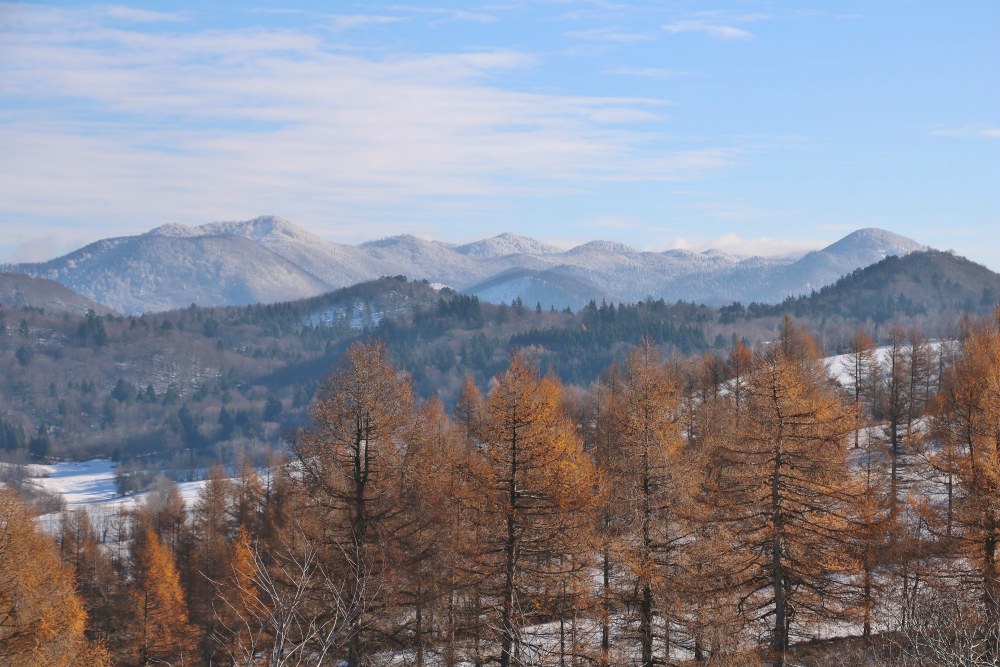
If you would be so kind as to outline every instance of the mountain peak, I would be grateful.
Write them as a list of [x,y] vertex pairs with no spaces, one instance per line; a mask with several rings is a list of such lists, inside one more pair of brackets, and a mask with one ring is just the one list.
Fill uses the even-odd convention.
[[266,215],[243,221],[229,221],[209,223],[195,227],[177,223],[169,223],[155,228],[145,234],[145,236],[190,237],[227,235],[239,236],[260,242],[275,236],[284,236],[299,237],[310,236],[309,232],[289,221],[278,216]]
[[406,247],[411,247],[420,246],[432,243],[410,234],[401,234],[380,238],[362,243],[359,247],[364,248],[379,248]]
[[499,257],[522,254],[532,254],[536,255],[557,253],[562,250],[557,247],[531,238],[507,232],[490,238],[477,241],[456,247],[456,251],[469,257],[484,258]]
[[851,233],[825,248],[820,252],[840,254],[855,254],[859,252],[863,252],[884,257],[891,255],[904,255],[912,252],[926,249],[926,247],[912,239],[887,230],[876,228],[862,228]]
[[569,252],[599,252],[617,254],[633,254],[637,252],[635,249],[621,242],[604,240],[595,240],[572,248]]

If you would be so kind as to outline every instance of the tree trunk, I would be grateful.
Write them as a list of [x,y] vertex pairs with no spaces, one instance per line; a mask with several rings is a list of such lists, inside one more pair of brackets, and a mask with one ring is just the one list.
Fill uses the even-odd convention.
[[772,639],[773,667],[783,667],[785,654],[788,646],[787,607],[782,539],[783,521],[781,507],[780,486],[782,459],[779,443],[779,450],[776,456],[772,478],[771,497],[773,529],[771,561],[772,579],[772,589],[774,598],[775,616]]

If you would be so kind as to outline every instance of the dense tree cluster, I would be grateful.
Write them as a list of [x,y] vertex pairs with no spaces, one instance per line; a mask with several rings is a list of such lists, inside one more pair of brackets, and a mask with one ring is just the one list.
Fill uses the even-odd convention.
[[[259,467],[246,458],[228,471],[214,466],[191,509],[170,480],[156,479],[141,511],[93,517],[81,509],[43,518],[54,539],[42,534],[12,491],[0,492],[0,656],[10,664],[221,665],[376,665],[396,658],[413,665],[684,665],[811,664],[809,640],[839,635],[858,637],[848,664],[923,665],[996,664],[1000,657],[1000,510],[1000,314],[994,319],[964,322],[956,344],[930,344],[919,331],[894,327],[882,352],[862,330],[852,340],[845,387],[828,378],[816,340],[787,316],[771,344],[667,358],[649,339],[641,340],[587,389],[567,386],[538,367],[528,350],[515,352],[486,387],[467,376],[450,416],[438,398],[422,400],[383,342],[359,342],[348,348],[309,406],[310,424],[295,434],[286,455]],[[220,412],[218,428],[253,429],[253,419],[228,406]],[[124,379],[111,388],[110,401],[142,401],[140,388]],[[595,306],[587,317],[629,321],[630,309]],[[455,307],[436,305],[447,318],[476,310],[470,299]],[[15,427],[2,424],[5,438],[25,438]]]

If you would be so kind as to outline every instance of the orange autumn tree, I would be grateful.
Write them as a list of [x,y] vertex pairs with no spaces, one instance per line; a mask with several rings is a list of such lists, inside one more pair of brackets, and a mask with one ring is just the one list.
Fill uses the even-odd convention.
[[519,661],[517,657],[524,647],[521,641],[523,627],[549,615],[547,593],[558,588],[568,575],[584,576],[590,561],[589,543],[585,539],[594,522],[598,477],[590,458],[583,451],[582,443],[571,421],[564,414],[560,398],[561,384],[552,377],[543,378],[521,353],[515,354],[508,369],[499,376],[487,399],[480,430],[483,466],[476,470],[480,487],[487,496],[481,510],[486,532],[483,555],[492,571],[489,582],[497,600],[500,666],[507,667]]
[[845,516],[852,497],[846,481],[846,453],[856,422],[854,414],[831,387],[816,353],[816,345],[805,332],[786,319],[780,344],[757,358],[745,386],[746,410],[733,432],[724,436],[718,451],[721,466],[718,498],[718,517],[728,523],[742,567],[733,580],[742,597],[740,607],[750,622],[770,625],[772,666],[783,667],[793,625],[811,619],[826,619],[846,614],[851,591],[842,575],[852,564],[845,561],[843,540],[849,529]]
[[133,648],[139,665],[170,663],[182,664],[193,659],[197,645],[195,628],[189,623],[188,612],[178,572],[169,549],[160,541],[146,515],[138,518],[132,549],[133,581],[131,595],[135,634]]
[[[683,480],[690,479],[691,470],[685,472],[681,452],[684,443],[678,422],[680,390],[651,341],[646,340],[629,354],[615,390],[609,392],[609,399],[601,415],[603,430],[610,433],[610,451],[602,455],[602,462],[610,483],[613,513],[617,518],[621,557],[629,574],[634,580],[638,598],[641,665],[653,666],[654,624],[656,619],[675,616],[671,601],[676,595],[677,551],[688,536],[681,526],[680,507],[687,494]],[[667,632],[663,644],[664,655],[669,655],[671,641]]]
[[0,487],[0,663],[11,667],[76,666],[97,667],[108,663],[107,653],[103,649],[89,644],[84,634],[86,615],[82,602],[75,592],[71,568],[60,561],[53,541],[41,532],[13,491]]
[[353,610],[347,660],[348,667],[367,665],[376,624],[391,625],[392,618],[389,586],[383,586],[392,567],[386,558],[394,540],[393,527],[400,510],[398,481],[406,435],[414,420],[414,400],[409,378],[392,365],[384,342],[369,342],[352,344],[337,369],[324,381],[311,408],[312,426],[298,433],[292,449],[300,467],[300,501],[305,505],[300,524],[318,544],[325,544],[323,559],[333,569],[342,570],[351,589],[345,593]]
[[942,510],[941,524],[946,526],[945,532],[955,543],[961,561],[970,570],[963,582],[974,581],[982,607],[982,629],[988,638],[988,649],[984,657],[991,664],[1000,659],[1000,636],[995,629],[1000,626],[1000,464],[1000,308],[992,320],[974,325],[968,333],[961,354],[944,376],[941,391],[934,403],[933,432],[942,444],[942,451],[935,462],[939,469],[956,478],[954,508],[951,501]]

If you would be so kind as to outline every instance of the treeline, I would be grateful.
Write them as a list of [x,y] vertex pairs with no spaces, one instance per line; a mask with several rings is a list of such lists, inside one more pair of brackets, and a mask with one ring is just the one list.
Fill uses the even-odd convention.
[[[436,398],[420,401],[381,343],[355,343],[323,384],[310,410],[312,424],[295,435],[287,459],[258,470],[246,463],[232,479],[216,466],[190,511],[171,482],[161,479],[143,510],[92,520],[82,509],[62,515],[52,541],[25,524],[23,508],[5,491],[3,525],[23,526],[1,534],[0,656],[17,665],[39,644],[49,647],[45,663],[141,665],[373,665],[395,660],[414,665],[670,665],[827,664],[920,665],[995,664],[1000,657],[1000,512],[995,501],[1000,493],[1000,316],[963,324],[961,346],[932,346],[916,331],[894,330],[895,344],[881,356],[863,331],[854,340],[846,389],[829,379],[813,337],[787,317],[774,344],[670,359],[644,340],[586,390],[566,388],[552,375],[542,375],[526,353],[515,353],[484,395],[469,377],[450,416]],[[69,610],[36,624],[56,596]],[[812,640],[833,635],[851,637],[824,651]]]
[[887,326],[904,319],[940,334],[942,328],[962,314],[987,314],[994,308],[1000,295],[1000,277],[984,267],[947,252],[929,250],[910,254],[904,257],[890,256],[870,266],[856,269],[832,284],[802,295],[789,297],[777,304],[751,303],[745,306],[740,301],[719,309],[720,322],[728,323],[790,314],[797,318],[807,319],[817,326],[829,320],[849,320]]
[[246,451],[260,463],[279,436],[307,422],[307,407],[325,372],[351,345],[370,336],[387,342],[394,365],[407,372],[418,395],[438,397],[452,408],[468,374],[482,387],[504,368],[513,349],[528,349],[543,373],[554,372],[563,383],[585,388],[645,337],[657,340],[667,354],[726,350],[739,339],[751,344],[775,340],[786,312],[809,324],[831,353],[846,350],[856,329],[862,325],[880,344],[888,340],[892,321],[919,327],[935,338],[952,338],[961,313],[988,313],[1000,293],[1000,275],[947,253],[928,252],[888,259],[847,276],[836,284],[777,305],[735,303],[718,310],[685,302],[591,303],[577,313],[555,310],[542,303],[493,304],[401,276],[389,277],[297,302],[226,308],[192,308],[130,317],[47,313],[37,308],[0,308],[0,366],[10,371],[0,376],[0,454],[7,460],[108,456],[169,466],[180,471],[203,468],[218,459],[231,466]]

